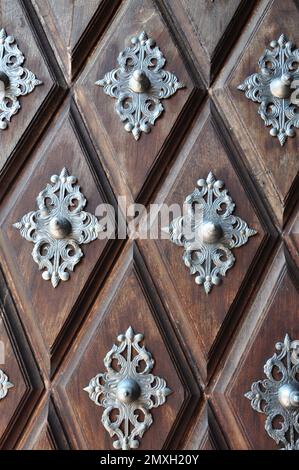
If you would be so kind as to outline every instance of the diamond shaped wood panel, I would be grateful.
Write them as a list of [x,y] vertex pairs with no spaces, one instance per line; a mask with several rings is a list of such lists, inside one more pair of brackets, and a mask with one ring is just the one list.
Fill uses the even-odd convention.
[[[147,0],[141,3],[136,0],[124,2],[107,32],[100,41],[76,85],[75,91],[76,101],[90,131],[95,144],[99,152],[116,194],[126,196],[131,200],[136,200],[146,181],[152,173],[159,158],[169,160],[169,155],[161,156],[171,136],[175,140],[174,134],[177,124],[186,110],[189,101],[195,92],[194,85],[178,49],[156,5],[151,0]],[[115,110],[116,100],[106,95],[101,87],[95,85],[96,81],[103,78],[105,74],[117,67],[117,57],[129,44],[131,38],[144,31],[156,41],[166,59],[165,69],[174,73],[185,87],[168,99],[163,100],[164,111],[151,129],[150,134],[144,135],[136,142],[130,133],[126,132]]]
[[70,174],[75,175],[87,201],[86,210],[94,214],[97,206],[106,200],[101,185],[90,169],[85,151],[81,146],[78,134],[70,119],[67,103],[65,109],[52,126],[51,130],[32,157],[25,170],[21,174],[2,209],[1,216],[2,257],[6,262],[6,270],[10,285],[18,301],[23,320],[26,325],[30,336],[37,336],[38,330],[47,351],[52,351],[58,336],[72,312],[79,295],[86,286],[103,256],[110,245],[109,240],[94,240],[91,244],[81,246],[84,255],[72,273],[67,282],[62,282],[54,289],[50,282],[43,279],[37,265],[32,258],[33,244],[21,237],[19,232],[13,227],[14,223],[22,218],[24,214],[32,210],[36,210],[36,199],[39,193],[49,182],[52,175],[59,174],[64,166]]
[[289,138],[282,148],[278,140],[269,134],[270,127],[266,127],[258,112],[258,104],[248,100],[242,91],[238,90],[238,86],[250,75],[258,71],[258,61],[272,40],[278,40],[281,34],[286,34],[291,41],[297,43],[297,27],[299,16],[298,8],[295,1],[288,0],[282,3],[274,2],[270,4],[260,4],[256,10],[254,18],[244,31],[229,61],[223,70],[214,88],[215,95],[238,146],[242,147],[249,170],[269,202],[280,226],[284,223],[288,210],[288,201],[292,202],[295,192],[299,167],[298,150],[298,137]]
[[[245,296],[244,284],[246,278],[250,273],[257,255],[266,241],[268,236],[259,220],[252,203],[251,194],[247,190],[241,175],[237,173],[235,157],[231,150],[227,150],[207,104],[194,125],[188,138],[180,150],[179,155],[174,166],[157,197],[156,202],[169,204],[178,204],[182,207],[187,196],[191,194],[200,178],[206,178],[210,171],[219,179],[225,182],[226,187],[236,206],[235,213],[245,220],[250,222],[250,226],[259,232],[254,237],[250,238],[245,245],[233,251],[236,259],[235,265],[228,271],[221,284],[213,288],[208,296],[205,292],[203,286],[198,286],[183,261],[183,248],[171,243],[168,239],[154,241],[150,240],[141,241],[144,256],[163,294],[171,306],[170,310],[174,322],[187,343],[194,364],[198,367],[201,362],[205,372],[201,371],[204,376],[209,373],[206,368],[211,356],[214,345],[221,334],[225,334],[224,325],[231,313],[239,295]],[[154,244],[158,251],[154,251]]]
[[245,21],[255,2],[235,0],[220,0],[216,1],[206,0],[166,0],[167,11],[170,21],[174,22],[173,15],[177,20],[174,26],[178,28],[183,40],[187,40],[185,47],[198,64],[197,68],[203,77],[208,86],[219,70]]
[[265,429],[265,415],[252,410],[249,400],[243,395],[251,389],[251,384],[260,378],[264,378],[263,368],[267,359],[273,356],[276,342],[283,341],[286,334],[295,339],[299,338],[298,319],[299,298],[296,289],[288,273],[282,248],[280,248],[269,268],[267,275],[258,292],[227,359],[222,374],[218,380],[212,395],[212,402],[233,449],[277,449],[278,447],[274,440],[269,437]]
[[51,47],[55,50],[61,67],[68,82],[71,83],[73,78],[104,26],[106,17],[108,20],[118,4],[118,0],[77,0],[73,1],[69,0],[61,0],[58,2],[54,0],[33,0],[33,4],[38,14],[44,28],[50,39]]
[[[113,440],[103,426],[100,420],[104,409],[95,406],[83,388],[87,386],[91,378],[105,369],[103,360],[116,341],[116,337],[127,330],[130,325],[135,332],[144,334],[144,343],[156,362],[152,373],[165,379],[168,386],[173,392],[161,407],[151,409],[154,424],[145,433],[140,442],[140,449],[154,449],[167,447],[173,438],[177,441],[183,431],[183,423],[187,421],[198,397],[197,383],[192,383],[189,369],[177,344],[174,351],[168,340],[174,336],[165,314],[161,317],[162,308],[154,292],[154,288],[146,272],[138,252],[129,246],[125,249],[110,278],[109,283],[97,299],[88,317],[88,326],[77,339],[70,352],[55,381],[55,400],[74,448],[113,449]],[[185,381],[189,374],[189,382]],[[151,302],[156,298],[156,304]],[[191,402],[192,391],[194,394]]]
[[[7,173],[8,168],[10,168],[14,160],[14,166],[10,171],[14,174],[38,136],[41,132],[48,117],[48,113],[52,111],[55,106],[62,91],[59,87],[59,78],[55,69],[50,69],[49,64],[49,58],[41,47],[40,42],[36,40],[36,36],[32,24],[33,19],[28,17],[26,8],[21,2],[4,0],[1,4],[0,18],[1,22],[1,28],[3,27],[8,35],[13,36],[25,59],[24,66],[33,72],[42,83],[29,94],[19,98],[21,108],[16,115],[12,116],[11,121],[7,129],[1,131],[0,177],[2,177],[5,173],[6,177],[3,181],[2,191],[5,188],[10,177]],[[23,151],[16,160],[15,154],[21,149]]]

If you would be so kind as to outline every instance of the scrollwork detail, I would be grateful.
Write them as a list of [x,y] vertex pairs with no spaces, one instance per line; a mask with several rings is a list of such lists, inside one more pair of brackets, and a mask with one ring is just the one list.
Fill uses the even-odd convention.
[[136,141],[140,138],[142,132],[146,133],[150,132],[152,126],[164,110],[161,100],[171,97],[179,89],[185,86],[180,83],[175,75],[163,69],[166,62],[165,58],[153,39],[148,37],[146,33],[143,32],[138,36],[131,38],[131,45],[119,54],[118,59],[118,68],[106,73],[103,79],[96,81],[96,85],[102,86],[106,94],[116,99],[116,111],[122,122],[125,122],[125,130],[132,133]]
[[47,184],[46,188],[40,192],[37,198],[38,210],[26,214],[13,226],[19,230],[22,237],[35,244],[31,255],[38,265],[39,270],[43,270],[42,277],[46,280],[51,280],[52,286],[56,288],[60,280],[67,281],[70,276],[69,272],[72,271],[83,255],[80,245],[89,243],[97,238],[99,233],[103,228],[95,216],[83,210],[87,202],[78,185],[76,184],[77,180],[74,176],[70,176],[64,167],[60,174],[51,176],[51,184]]
[[271,126],[270,135],[278,138],[282,147],[285,143],[287,138],[295,136],[295,128],[299,128],[298,105],[291,100],[292,94],[292,89],[299,79],[299,49],[295,49],[293,43],[288,40],[286,36],[282,34],[277,41],[271,41],[270,45],[271,49],[266,49],[264,55],[260,58],[258,64],[261,71],[246,78],[244,82],[238,86],[238,89],[245,92],[245,96],[252,101],[260,103],[258,112],[266,126]]
[[197,183],[198,187],[185,199],[186,214],[173,220],[168,228],[163,229],[169,233],[170,240],[177,245],[184,247],[183,260],[192,275],[196,274],[195,280],[196,284],[203,284],[206,293],[208,294],[214,285],[219,285],[226,273],[234,264],[235,258],[231,251],[233,248],[237,248],[247,243],[248,238],[256,234],[256,230],[249,228],[246,222],[233,214],[235,205],[224,186],[224,182],[216,179],[214,175],[210,172],[206,180],[201,178]]
[[[141,343],[145,337],[141,334],[135,334],[131,326],[125,333],[118,336],[118,345],[114,344],[112,348],[107,354],[104,361],[107,372],[97,374],[84,389],[89,394],[89,398],[97,405],[103,407],[102,423],[111,436],[116,438],[113,443],[114,448],[123,450],[136,449],[140,444],[139,440],[153,423],[153,418],[149,410],[156,408],[165,403],[167,397],[171,392],[164,379],[151,374],[155,362],[151,354]],[[117,417],[111,422],[111,413],[117,409]],[[142,418],[137,416],[142,412]],[[143,365],[140,371],[141,363]]]

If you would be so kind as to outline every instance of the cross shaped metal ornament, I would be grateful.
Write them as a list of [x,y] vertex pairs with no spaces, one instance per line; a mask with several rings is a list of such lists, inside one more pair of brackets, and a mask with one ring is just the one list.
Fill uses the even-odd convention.
[[224,182],[216,179],[210,171],[207,178],[198,180],[198,187],[185,199],[185,206],[186,214],[173,220],[169,227],[162,229],[168,233],[171,241],[176,244],[184,247],[183,260],[192,275],[196,274],[195,280],[196,284],[203,284],[206,293],[208,294],[214,285],[219,285],[227,270],[233,266],[235,261],[231,249],[239,247],[247,243],[248,238],[256,234],[256,230],[250,229],[245,221],[234,215],[235,204],[225,188]]
[[51,182],[40,193],[37,198],[38,210],[29,212],[18,222],[14,224],[24,238],[34,244],[32,255],[40,270],[45,269],[42,274],[43,279],[51,281],[53,288],[57,287],[60,280],[67,281],[70,276],[69,271],[73,271],[75,266],[83,255],[80,245],[89,243],[97,238],[100,231],[104,229],[100,224],[95,216],[83,210],[87,202],[78,185],[76,185],[77,178],[68,174],[67,170],[63,168],[60,174],[51,176]]
[[278,138],[282,147],[285,143],[287,138],[295,136],[295,128],[299,128],[299,115],[298,111],[299,97],[299,93],[291,90],[299,86],[299,49],[295,49],[293,43],[288,40],[286,36],[282,34],[277,41],[271,41],[270,46],[259,60],[260,72],[253,74],[245,79],[243,83],[237,87],[239,90],[244,91],[247,98],[260,104],[258,112],[266,126],[271,126],[270,135]]
[[175,75],[163,69],[166,60],[159,48],[155,44],[154,39],[148,37],[146,33],[142,32],[139,36],[136,36],[131,39],[131,45],[119,54],[118,59],[118,67],[107,73],[103,79],[97,81],[96,84],[104,87],[104,92],[108,95],[117,99],[116,106],[116,111],[122,122],[126,122],[124,127],[127,132],[131,132],[137,141],[140,137],[142,132],[149,133],[156,120],[164,110],[161,100],[168,98],[177,92],[177,90],[185,86],[180,83]]
[[[165,380],[150,373],[154,366],[154,360],[151,354],[140,344],[145,336],[141,334],[135,334],[131,326],[125,333],[118,336],[118,345],[114,345],[103,360],[107,371],[99,374],[92,378],[88,386],[84,389],[95,404],[104,408],[101,421],[111,437],[116,436],[117,440],[113,442],[114,448],[124,450],[135,449],[139,447],[140,443],[137,437],[141,438],[145,432],[153,423],[153,418],[149,410],[164,404],[171,391],[166,385]],[[112,421],[110,416],[114,409],[118,411],[117,418]],[[115,360],[118,365],[113,365]]]

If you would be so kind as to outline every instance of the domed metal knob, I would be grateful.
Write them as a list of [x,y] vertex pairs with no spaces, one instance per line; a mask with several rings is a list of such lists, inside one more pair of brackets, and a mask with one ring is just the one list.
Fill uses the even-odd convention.
[[132,403],[138,399],[141,393],[141,390],[139,384],[134,379],[128,378],[120,382],[117,388],[117,397],[122,403],[126,403],[127,404]]
[[151,84],[149,79],[144,71],[140,70],[135,70],[133,73],[129,83],[131,90],[137,93],[143,93],[147,91],[150,88]]
[[289,409],[299,408],[299,383],[294,382],[292,383],[286,384],[280,387],[278,391],[278,398],[280,403],[284,408]]
[[273,79],[270,84],[270,90],[273,96],[277,97],[278,98],[285,99],[289,97],[291,93],[291,76],[288,74],[284,74],[279,78]]
[[223,236],[223,231],[221,225],[213,222],[207,222],[202,225],[202,226],[200,230],[200,234],[203,242],[209,244],[211,244],[219,242]]
[[7,75],[4,72],[0,71],[0,101],[3,101],[5,97],[5,91],[6,89],[9,85],[9,79]]
[[67,218],[60,216],[62,217],[55,217],[50,221],[49,225],[49,229],[52,236],[56,239],[63,239],[68,237],[72,231],[72,226],[70,222]]

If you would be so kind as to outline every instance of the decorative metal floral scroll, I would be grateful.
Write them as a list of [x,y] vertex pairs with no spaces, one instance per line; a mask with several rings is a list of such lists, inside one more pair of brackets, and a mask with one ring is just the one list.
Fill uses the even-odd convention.
[[7,36],[5,30],[1,28],[0,33],[0,129],[6,129],[12,116],[17,113],[21,106],[18,97],[22,95],[26,95],[32,92],[36,86],[42,84],[41,80],[36,79],[35,75],[30,71],[22,66],[25,60],[24,56],[18,47],[13,36]]
[[196,284],[203,284],[206,293],[208,294],[214,285],[219,285],[222,277],[226,275],[227,270],[233,266],[235,261],[231,249],[239,247],[247,243],[249,237],[257,234],[256,230],[248,228],[247,223],[240,218],[233,215],[235,205],[224,186],[224,182],[216,179],[211,171],[206,179],[201,179],[197,182],[198,186],[185,200],[186,214],[173,220],[168,228],[164,229],[169,233],[170,239],[173,243],[184,247],[183,259],[191,274],[196,274],[195,280]]
[[[295,128],[299,128],[299,122],[298,103],[293,102],[292,95],[292,88],[299,87],[299,49],[294,49],[294,44],[287,39],[285,35],[281,35],[278,41],[272,41],[270,44],[271,49],[266,49],[265,53],[259,60],[259,64],[260,72],[249,76],[237,89],[244,91],[247,98],[260,104],[258,112],[264,121],[266,126],[271,126],[270,134],[275,137],[277,136],[282,147],[288,138],[295,136]],[[299,94],[295,91],[294,96]]]
[[154,39],[148,37],[146,33],[142,32],[139,36],[131,38],[131,46],[127,48],[118,55],[118,68],[114,69],[106,74],[102,80],[98,80],[96,84],[104,87],[104,92],[108,95],[117,99],[116,107],[116,111],[122,122],[125,122],[125,130],[132,133],[135,139],[138,140],[142,132],[149,133],[153,125],[164,109],[160,99],[170,98],[179,88],[185,86],[180,83],[175,75],[163,69],[166,60],[159,48],[155,44]]
[[47,184],[46,188],[40,192],[37,198],[38,210],[30,212],[23,216],[20,222],[13,224],[25,239],[34,243],[32,255],[40,270],[45,269],[42,274],[43,279],[50,280],[55,289],[60,280],[67,281],[70,276],[69,271],[73,271],[75,266],[83,255],[79,245],[89,243],[94,240],[103,229],[95,216],[83,210],[87,202],[80,190],[80,186],[76,185],[77,180],[75,176],[70,176],[64,167],[59,176],[55,175],[51,176],[51,184]]
[[1,400],[7,396],[8,390],[14,386],[8,379],[7,375],[0,369],[0,400]]
[[[283,342],[279,342],[275,345],[277,351],[266,363],[264,367],[264,372],[267,378],[253,383],[250,391],[244,395],[251,401],[252,408],[260,413],[266,414],[265,428],[270,437],[274,439],[277,444],[282,443],[284,450],[299,450],[299,340],[292,341],[287,334]],[[278,419],[279,424],[275,422]]]
[[[96,375],[84,390],[88,392],[90,398],[97,405],[105,408],[102,417],[102,422],[111,437],[116,436],[117,440],[113,442],[114,448],[125,450],[138,448],[140,443],[137,437],[141,438],[154,421],[149,410],[165,403],[167,396],[172,392],[167,388],[165,380],[150,373],[154,366],[154,360],[149,352],[140,344],[145,336],[141,334],[135,334],[131,326],[126,333],[118,336],[119,345],[114,345],[105,357],[104,362],[107,372]],[[111,415],[114,409],[118,411],[117,417],[111,422]],[[113,365],[115,360],[118,365]]]

